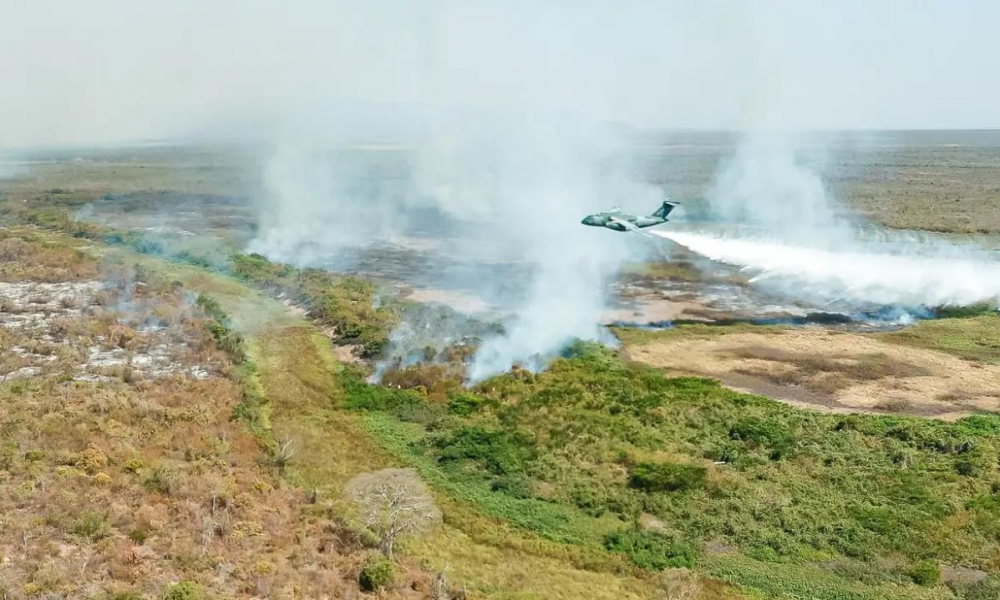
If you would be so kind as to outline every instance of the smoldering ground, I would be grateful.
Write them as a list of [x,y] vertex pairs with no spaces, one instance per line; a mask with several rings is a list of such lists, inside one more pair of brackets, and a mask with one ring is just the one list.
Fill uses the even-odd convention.
[[403,149],[342,152],[319,145],[306,150],[279,149],[268,169],[260,233],[250,248],[279,260],[351,270],[345,260],[359,256],[358,247],[401,246],[426,258],[413,268],[419,272],[400,274],[409,283],[431,282],[442,289],[481,298],[503,323],[503,334],[484,337],[467,374],[474,381],[521,364],[537,370],[573,339],[613,341],[598,324],[606,299],[607,283],[625,260],[642,260],[651,249],[643,241],[579,226],[580,217],[601,207],[617,204],[648,213],[662,201],[662,191],[638,177],[620,134],[613,127],[553,119],[498,121],[494,115],[488,124],[457,122]]
[[[649,241],[580,228],[580,215],[614,204],[643,214],[656,207],[661,192],[618,161],[613,121],[638,127],[763,128],[773,129],[982,126],[995,117],[996,79],[980,76],[992,66],[987,6],[957,8],[946,2],[925,11],[900,11],[893,4],[680,2],[635,3],[627,12],[604,0],[585,3],[345,2],[256,3],[179,1],[126,8],[121,0],[98,0],[82,8],[53,10],[50,2],[4,3],[0,18],[0,74],[5,84],[0,109],[15,117],[0,123],[0,146],[108,143],[134,139],[195,137],[261,143],[273,149],[257,211],[262,229],[250,248],[304,265],[350,260],[360,247],[389,240],[407,252],[427,243],[418,222],[444,232],[428,251],[429,276],[485,298],[510,314],[505,335],[484,343],[473,369],[474,378],[551,352],[571,337],[600,338],[596,316],[603,304],[601,284],[625,258],[641,259],[650,249]],[[434,252],[447,252],[466,274],[434,273]],[[772,175],[758,179],[753,195],[771,195],[783,163],[777,161]],[[791,204],[810,185],[808,177],[783,197]],[[807,206],[798,213],[823,223],[822,206]],[[345,143],[366,142],[367,153],[344,154]],[[45,52],[24,51],[38,45],[38,31],[46,31]],[[948,98],[941,90],[962,90]]]

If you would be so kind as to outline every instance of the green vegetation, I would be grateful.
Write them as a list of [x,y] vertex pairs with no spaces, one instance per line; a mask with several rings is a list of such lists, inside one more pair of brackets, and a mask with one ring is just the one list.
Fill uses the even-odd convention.
[[779,334],[787,326],[773,325],[757,325],[745,323],[738,323],[727,325],[695,324],[683,324],[665,329],[643,329],[628,327],[613,327],[611,332],[624,344],[630,346],[636,346],[658,341],[668,341],[684,339],[710,338],[720,336],[743,333]]
[[108,521],[106,515],[96,511],[86,511],[79,516],[71,532],[92,542],[96,542],[108,537],[111,533],[111,526]]
[[629,478],[629,486],[649,492],[682,491],[703,488],[706,482],[707,468],[700,465],[641,463],[634,467]]
[[355,277],[337,276],[318,269],[297,269],[288,265],[274,263],[257,254],[236,254],[231,257],[230,272],[243,280],[270,293],[286,296],[308,307],[310,317],[333,329],[339,343],[359,345],[361,356],[376,357],[387,344],[389,334],[398,321],[397,310],[390,305],[379,305],[379,293],[376,285],[370,281]]
[[690,568],[695,566],[700,552],[697,547],[687,542],[679,541],[659,532],[635,531],[622,531],[609,534],[605,540],[605,546],[609,551],[622,553],[628,556],[638,567],[654,570],[663,570],[667,568],[678,567]]
[[[463,394],[478,398],[435,402],[416,391],[371,386],[345,371],[343,406],[366,413],[369,430],[392,452],[421,471],[423,478],[443,492],[531,534],[588,549],[595,559],[601,551],[627,556],[637,566],[648,570],[690,565],[731,582],[778,597],[849,598],[920,597],[884,591],[885,586],[937,586],[927,564],[961,564],[991,571],[1000,545],[1000,480],[996,467],[1000,449],[1000,416],[978,415],[952,423],[895,417],[819,414],[724,389],[712,379],[666,378],[654,369],[624,363],[611,351],[593,344],[578,344],[544,374],[517,371],[494,378]],[[814,582],[809,565],[831,561],[871,566],[864,582],[842,575],[827,575]],[[904,576],[882,564],[885,556],[902,556],[916,567]],[[738,554],[714,556],[705,548],[732,547]],[[767,578],[788,579],[783,587],[761,582]]]
[[908,574],[915,584],[923,586],[933,586],[940,582],[941,576],[941,570],[938,564],[930,560],[915,563],[909,570]]
[[395,567],[391,560],[378,553],[373,553],[367,557],[362,566],[359,576],[359,584],[362,591],[373,592],[379,589],[391,585],[395,577]]
[[951,318],[922,321],[899,331],[880,334],[881,339],[903,345],[946,352],[964,359],[991,364],[1000,364],[1000,315],[994,312],[968,318]]
[[203,600],[205,596],[203,589],[195,582],[189,580],[185,580],[167,588],[166,592],[164,593],[163,600]]

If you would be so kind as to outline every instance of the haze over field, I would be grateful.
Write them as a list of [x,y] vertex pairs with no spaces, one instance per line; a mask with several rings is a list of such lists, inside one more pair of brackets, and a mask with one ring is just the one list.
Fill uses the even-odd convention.
[[397,125],[428,124],[427,109],[557,113],[578,118],[620,122],[642,127],[727,128],[979,128],[1000,126],[993,101],[1000,89],[990,74],[995,60],[991,36],[1000,8],[986,0],[923,3],[918,11],[903,1],[814,3],[791,2],[638,2],[627,8],[607,0],[568,4],[446,2],[256,2],[184,0],[139,6],[120,0],[99,0],[85,4],[50,0],[34,2],[6,2],[0,8],[1,112],[12,117],[0,124],[0,146],[109,142],[209,134],[242,136],[302,130],[333,135],[395,131]]
[[[224,139],[266,147],[259,204],[260,233],[250,249],[296,264],[317,264],[343,249],[405,235],[416,210],[431,210],[474,231],[458,247],[492,262],[527,260],[533,273],[522,297],[500,306],[512,315],[505,335],[485,342],[471,371],[473,379],[554,354],[571,338],[600,339],[597,317],[604,304],[604,283],[626,259],[644,259],[653,249],[649,244],[579,227],[580,216],[614,204],[648,214],[665,195],[636,167],[630,148],[636,128],[715,128],[747,132],[746,142],[721,169],[709,201],[717,215],[764,228],[782,241],[821,240],[830,250],[860,252],[814,166],[801,155],[800,137],[777,132],[810,129],[987,127],[1000,125],[992,100],[1000,91],[996,79],[982,76],[993,68],[992,29],[1000,10],[993,2],[933,3],[917,11],[905,2],[865,3],[648,2],[624,8],[610,1],[580,4],[425,2],[258,3],[185,1],[138,7],[126,2],[102,1],[83,5],[61,2],[8,3],[0,9],[0,52],[9,59],[0,63],[0,112],[14,116],[0,123],[0,147],[127,142],[142,139]],[[331,149],[361,142],[381,144],[371,161],[353,161]],[[795,272],[808,271],[802,254]]]

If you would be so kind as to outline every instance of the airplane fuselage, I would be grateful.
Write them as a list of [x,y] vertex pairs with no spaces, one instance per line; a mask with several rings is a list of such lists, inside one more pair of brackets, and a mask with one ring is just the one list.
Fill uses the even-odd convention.
[[670,212],[677,206],[677,202],[672,202],[668,199],[655,211],[650,215],[643,216],[626,213],[616,207],[610,210],[586,216],[580,223],[589,226],[601,227],[621,232],[632,231],[665,223]]
[[662,218],[650,216],[641,216],[622,214],[606,214],[598,213],[584,218],[581,223],[589,226],[604,227],[615,231],[624,232],[629,230],[629,227],[624,223],[628,223],[635,227],[640,228],[650,227],[667,222],[667,220]]

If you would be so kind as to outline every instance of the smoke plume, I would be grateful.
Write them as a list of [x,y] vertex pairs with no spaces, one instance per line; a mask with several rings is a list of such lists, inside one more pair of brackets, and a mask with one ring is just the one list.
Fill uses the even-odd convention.
[[665,230],[654,232],[713,260],[736,266],[755,274],[751,282],[790,297],[819,302],[841,301],[858,306],[875,304],[913,308],[1000,302],[1000,265],[995,254],[971,242],[957,243],[941,236],[887,231],[853,220],[825,187],[819,171],[826,148],[820,138],[805,138],[776,134],[748,136],[719,172],[708,199],[721,224],[699,230]]
[[267,195],[262,212],[262,229],[250,248],[276,258],[315,266],[349,248],[405,240],[418,213],[432,210],[442,227],[433,234],[447,242],[440,261],[474,258],[477,269],[436,275],[449,289],[478,290],[501,288],[508,271],[497,267],[512,264],[524,279],[523,288],[507,297],[485,298],[504,319],[502,334],[486,338],[472,362],[468,376],[473,382],[520,364],[538,370],[573,339],[611,341],[597,324],[605,302],[606,281],[626,258],[642,258],[648,247],[631,237],[580,226],[582,216],[616,203],[643,213],[652,212],[662,199],[660,190],[644,182],[631,171],[626,147],[615,128],[554,118],[507,118],[492,114],[486,125],[461,121],[436,125],[432,134],[394,152],[313,148],[304,152],[278,148],[267,170]]

